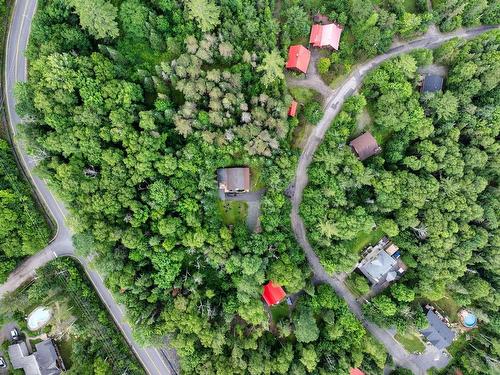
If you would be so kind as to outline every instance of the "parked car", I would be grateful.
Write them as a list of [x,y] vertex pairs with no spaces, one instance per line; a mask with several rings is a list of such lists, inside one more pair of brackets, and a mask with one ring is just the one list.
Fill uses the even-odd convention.
[[5,359],[2,357],[0,357],[0,368],[6,368],[7,366]]
[[13,328],[10,332],[11,338],[13,341],[17,341],[19,339],[20,335],[18,330],[16,329],[18,328]]

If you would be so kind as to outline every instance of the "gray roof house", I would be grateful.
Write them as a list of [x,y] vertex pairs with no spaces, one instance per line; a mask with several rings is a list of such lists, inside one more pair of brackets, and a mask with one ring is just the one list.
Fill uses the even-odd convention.
[[422,93],[431,92],[441,91],[442,89],[444,80],[442,76],[434,74],[429,74],[424,77],[423,84],[422,83],[421,91]]
[[365,249],[362,254],[362,260],[358,263],[357,267],[361,273],[365,275],[373,286],[377,286],[378,290],[383,287],[388,285],[392,281],[396,280],[406,271],[407,267],[400,258],[399,248],[386,237],[383,237],[380,241],[373,246],[370,246]]
[[381,249],[381,251],[375,251],[369,254],[366,258],[362,260],[358,267],[361,272],[374,284],[375,284],[384,279],[391,271],[391,270],[397,262],[397,261],[386,252]]
[[428,310],[426,317],[429,323],[428,328],[422,330],[421,332],[427,339],[430,343],[440,350],[447,348],[451,344],[455,337],[455,333],[431,310]]
[[225,193],[238,193],[249,192],[250,188],[250,169],[247,167],[235,167],[231,168],[222,168],[217,170],[217,177],[218,181],[219,189]]
[[9,346],[8,351],[11,363],[14,369],[23,369],[26,375],[60,375],[65,369],[64,365],[55,345],[51,339],[47,339],[35,345],[36,351],[29,355],[25,341]]

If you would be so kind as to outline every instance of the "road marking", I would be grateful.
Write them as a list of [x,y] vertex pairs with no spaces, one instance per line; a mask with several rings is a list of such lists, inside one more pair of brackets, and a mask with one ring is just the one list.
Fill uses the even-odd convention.
[[54,250],[53,253],[53,254],[56,259],[58,256]]

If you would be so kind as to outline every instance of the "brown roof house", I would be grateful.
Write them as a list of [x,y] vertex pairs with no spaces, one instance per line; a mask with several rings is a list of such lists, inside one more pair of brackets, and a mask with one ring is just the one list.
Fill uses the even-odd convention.
[[361,161],[366,159],[381,152],[381,147],[377,143],[377,142],[370,132],[365,132],[365,133],[352,140],[350,144],[351,147]]
[[233,167],[231,168],[222,168],[217,170],[217,174],[219,189],[225,193],[238,193],[249,192],[250,188],[250,169],[247,167]]

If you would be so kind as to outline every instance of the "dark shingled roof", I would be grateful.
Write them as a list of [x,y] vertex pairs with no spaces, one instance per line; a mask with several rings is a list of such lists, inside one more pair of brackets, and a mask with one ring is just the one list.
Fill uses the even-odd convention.
[[377,143],[374,137],[368,131],[350,142],[350,145],[361,161],[366,159],[371,156],[372,156],[381,152],[381,149]]
[[428,310],[427,315],[427,319],[429,323],[429,327],[421,331],[428,341],[432,343],[437,349],[441,350],[448,347],[452,342],[455,336],[455,334],[432,310]]
[[443,84],[443,77],[442,77],[438,75],[428,74],[430,75],[426,75],[423,82],[421,91],[424,92],[434,92],[442,90]]

